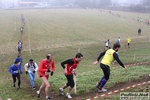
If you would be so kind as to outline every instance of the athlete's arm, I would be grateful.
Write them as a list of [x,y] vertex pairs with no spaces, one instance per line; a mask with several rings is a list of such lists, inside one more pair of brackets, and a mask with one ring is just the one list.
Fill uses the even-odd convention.
[[23,63],[22,57],[21,59],[20,57],[21,63]]
[[113,55],[115,59],[124,69],[125,67],[124,65],[119,58],[117,53],[115,51]]
[[65,64],[73,64],[74,63],[73,59],[69,59],[61,63],[61,65],[65,70]]
[[20,74],[22,74],[22,68],[19,64],[18,67],[20,71]]
[[56,67],[53,59],[52,66],[52,72],[54,72]]
[[38,69],[38,66],[36,62],[34,62],[35,67],[35,71],[39,70]]
[[26,72],[27,70],[28,72],[28,64],[27,62],[24,66]]
[[11,65],[10,68],[9,67],[8,72],[11,72],[9,73],[13,74],[12,67]]
[[15,74],[12,69],[13,67],[13,66],[12,64],[8,70],[9,73],[14,74]]
[[39,71],[44,72],[45,72],[49,69],[43,68],[44,62],[44,61],[43,59],[40,63],[39,67]]
[[100,59],[100,58],[104,56],[106,52],[106,49],[104,52],[100,53],[100,54],[97,59],[98,63]]

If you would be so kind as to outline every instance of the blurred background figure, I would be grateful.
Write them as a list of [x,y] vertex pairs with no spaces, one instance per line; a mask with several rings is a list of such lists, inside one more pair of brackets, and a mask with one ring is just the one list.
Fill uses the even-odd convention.
[[138,35],[141,35],[141,29],[139,27],[138,31]]
[[130,44],[131,40],[132,39],[128,38],[127,41],[128,48],[130,48]]
[[23,42],[19,41],[16,47],[18,51],[19,56],[21,53],[22,47],[22,43]]
[[105,45],[106,49],[109,49],[109,45],[110,43],[109,38],[106,42],[105,40]]

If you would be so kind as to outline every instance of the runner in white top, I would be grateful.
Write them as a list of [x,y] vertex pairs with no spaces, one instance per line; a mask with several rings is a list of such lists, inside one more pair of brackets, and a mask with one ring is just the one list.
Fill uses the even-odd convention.
[[24,67],[27,75],[28,73],[29,76],[31,85],[33,90],[35,89],[34,81],[35,77],[35,73],[38,69],[38,66],[35,61],[34,63],[32,58],[31,60],[30,58],[29,62],[24,65]]

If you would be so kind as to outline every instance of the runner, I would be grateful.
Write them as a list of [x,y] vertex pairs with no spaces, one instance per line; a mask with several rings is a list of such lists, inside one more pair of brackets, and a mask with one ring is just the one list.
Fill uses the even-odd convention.
[[[61,88],[58,90],[60,91],[62,95],[64,95],[63,90],[64,92],[64,89],[68,87],[68,93],[67,91],[66,95],[69,99],[72,98],[70,94],[71,91],[75,84],[74,80],[73,79],[73,74],[76,75],[76,69],[81,60],[82,60],[83,56],[81,53],[77,53],[75,57],[76,58],[72,58],[65,61],[61,63],[61,65],[64,69],[64,73],[67,79],[67,83]],[[65,64],[67,64],[66,66],[65,68]]]
[[23,32],[23,26],[21,26],[20,31],[22,35]]
[[36,64],[37,63],[32,60],[34,59],[30,59],[29,62],[24,65],[24,67],[27,75],[28,73],[29,76],[31,85],[33,90],[35,89],[34,81],[35,77],[35,73],[38,69],[38,65]]
[[40,96],[41,90],[45,88],[45,90],[46,100],[50,100],[49,94],[49,90],[50,86],[49,81],[48,83],[49,73],[52,77],[55,70],[56,66],[55,68],[55,65],[52,54],[48,54],[46,57],[46,59],[44,59],[40,62],[39,69],[39,75],[42,80],[42,83],[38,91],[37,92],[38,98],[40,98]]
[[138,31],[138,35],[141,35],[141,29],[139,27]]
[[106,49],[109,49],[109,45],[110,43],[109,39],[106,41],[105,42]]
[[23,61],[21,55],[18,55],[16,59],[15,58],[15,62],[16,60],[21,67]]
[[130,48],[130,44],[131,40],[129,37],[127,40],[128,48]]
[[16,47],[18,51],[18,54],[21,54],[22,47],[22,43],[23,42],[19,41]]
[[20,66],[18,61],[15,61],[14,64],[12,64],[8,70],[8,73],[9,71],[12,75],[13,81],[13,85],[15,88],[16,84],[15,86],[16,80],[17,77],[18,81],[18,90],[20,87],[21,83],[20,74],[22,74],[22,70],[21,66]]
[[120,44],[120,38],[119,36],[116,40],[116,43],[119,44]]
[[20,17],[21,19],[23,27],[25,24],[25,20],[23,15],[22,13]]
[[122,62],[120,60],[117,53],[116,53],[119,49],[120,48],[120,44],[115,43],[113,46],[113,49],[109,49],[101,53],[100,54],[97,59],[97,61],[93,62],[94,65],[98,63],[101,58],[102,58],[100,65],[100,66],[103,71],[104,75],[100,80],[97,85],[98,91],[99,92],[106,92],[107,90],[103,88],[106,83],[109,79],[110,73],[110,67],[111,63],[115,60],[124,68],[126,68]]

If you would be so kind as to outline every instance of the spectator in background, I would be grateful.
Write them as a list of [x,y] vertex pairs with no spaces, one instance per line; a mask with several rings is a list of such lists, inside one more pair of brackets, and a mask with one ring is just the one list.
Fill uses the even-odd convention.
[[138,35],[141,35],[141,29],[139,27],[138,31]]

